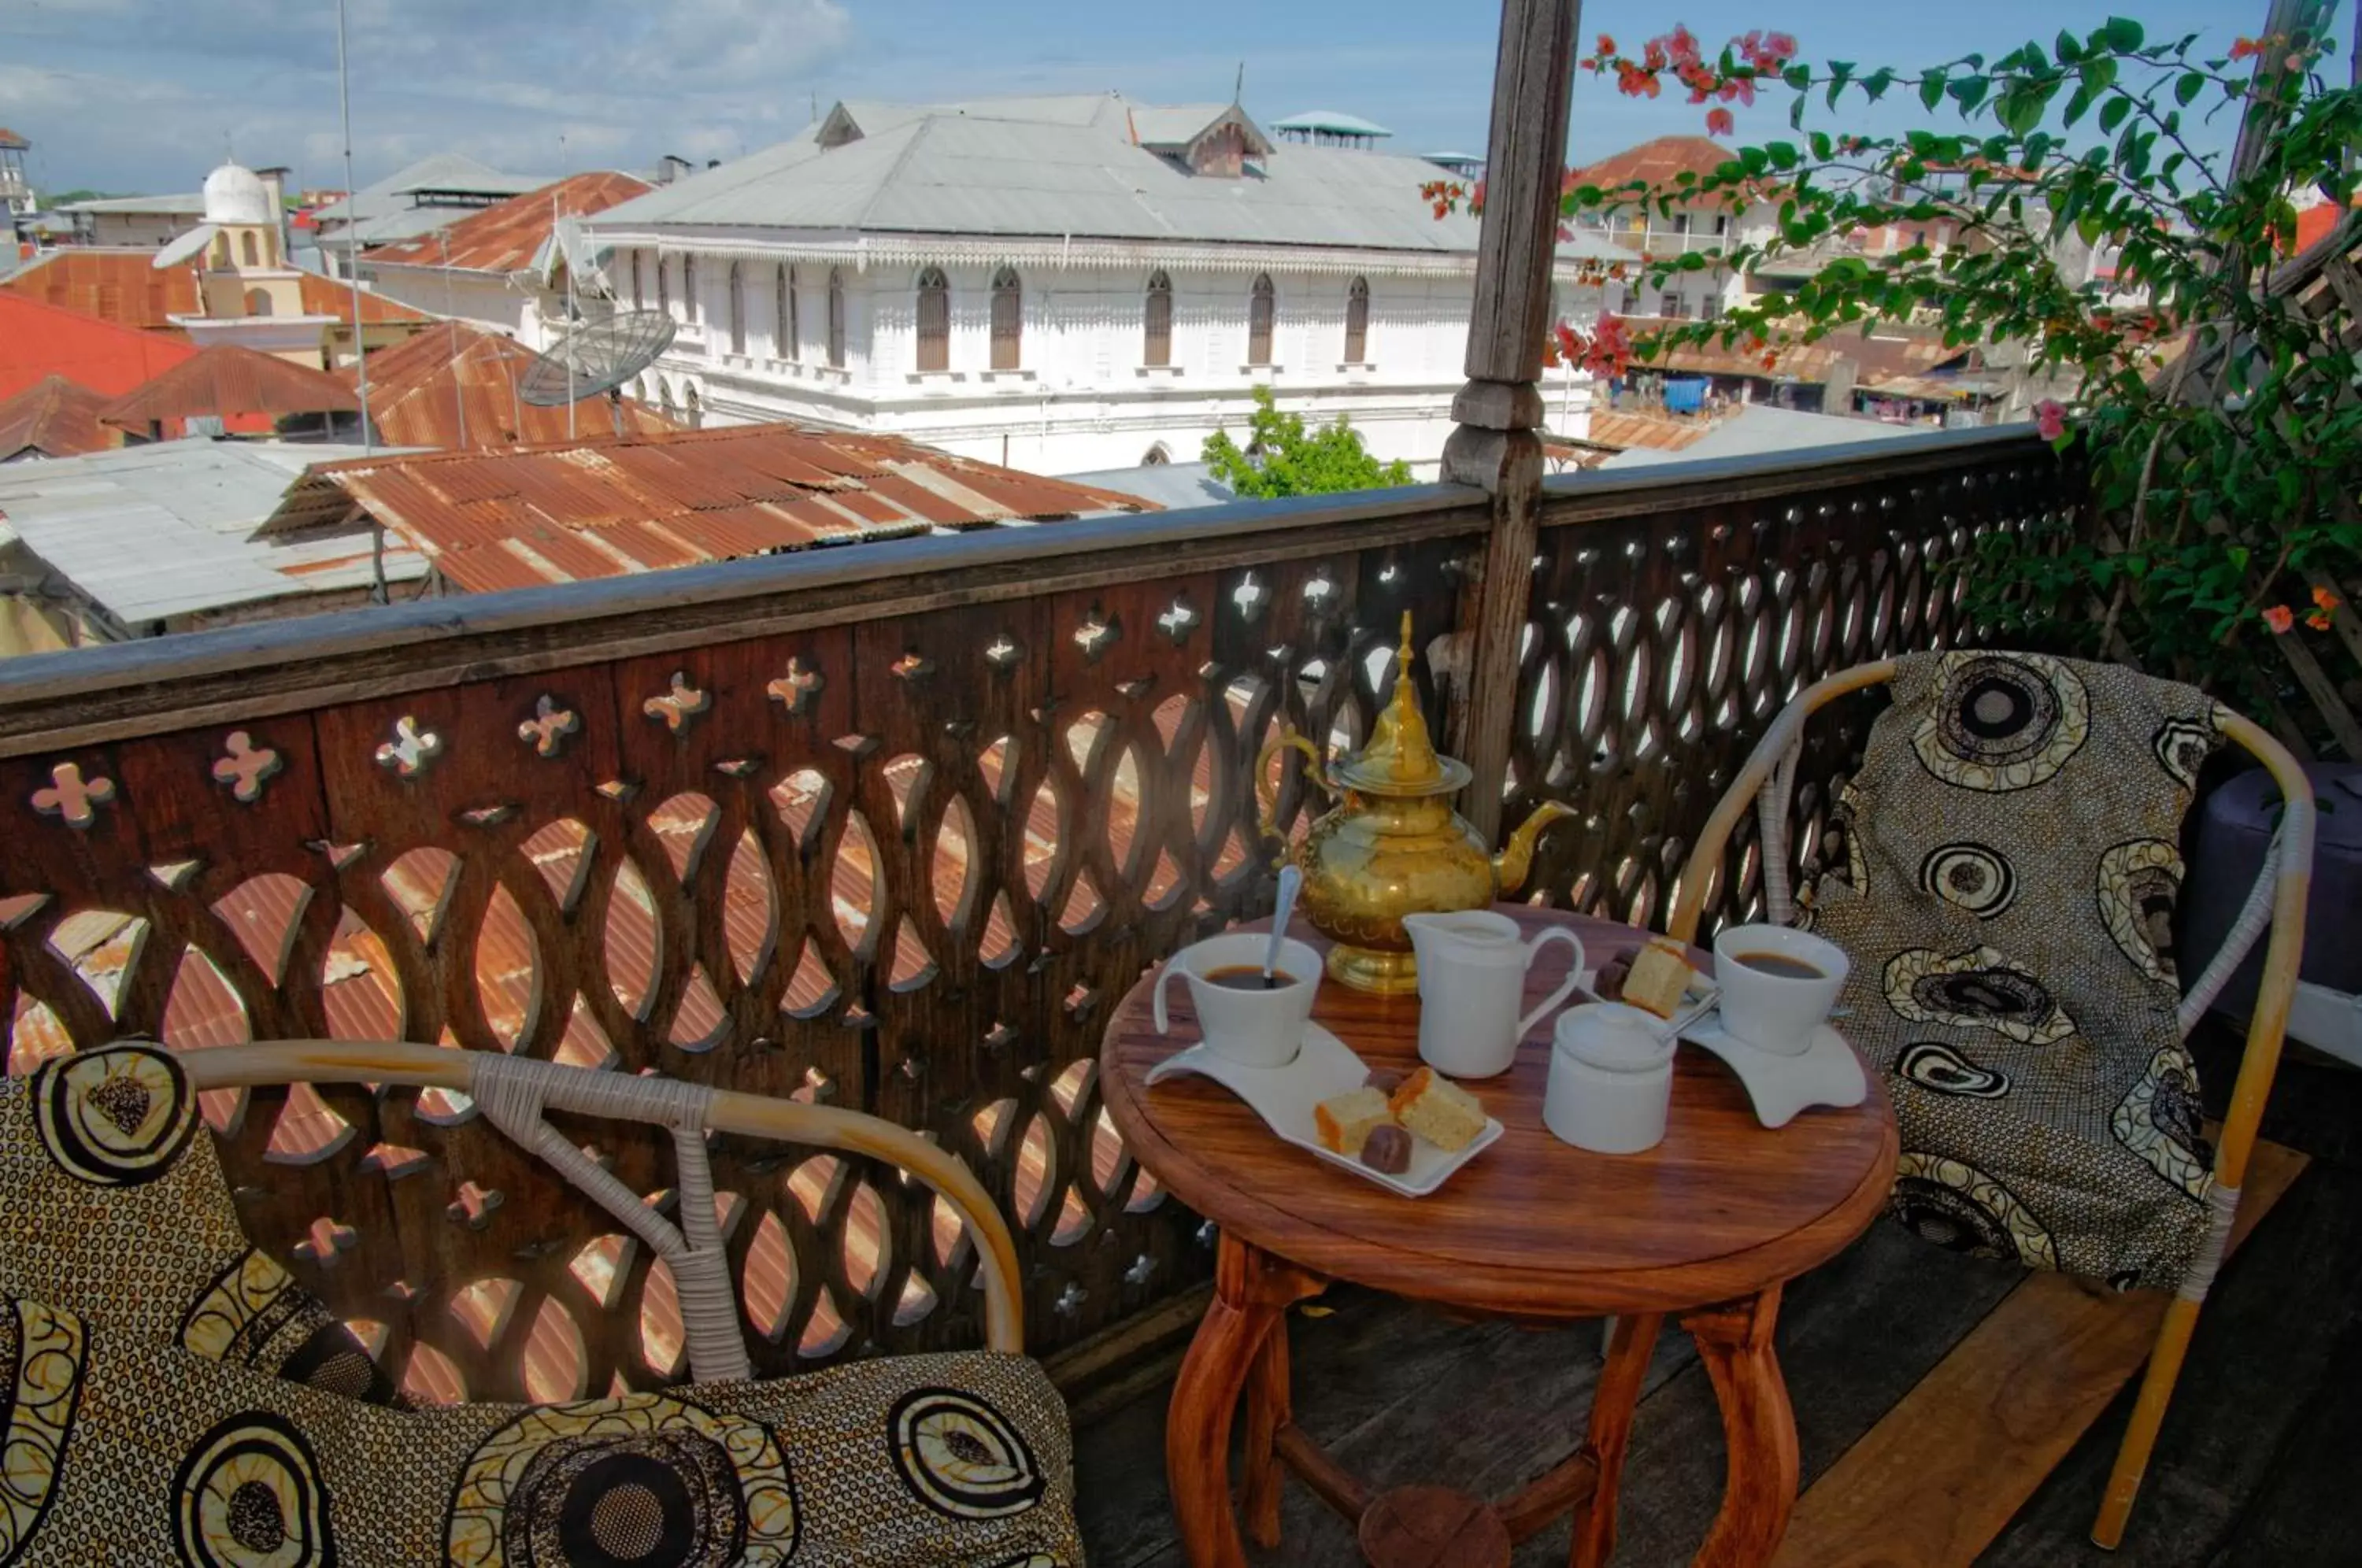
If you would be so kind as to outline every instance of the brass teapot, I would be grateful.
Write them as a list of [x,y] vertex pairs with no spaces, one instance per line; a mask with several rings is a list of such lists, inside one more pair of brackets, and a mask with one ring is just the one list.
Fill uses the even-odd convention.
[[1299,908],[1314,927],[1333,940],[1326,971],[1342,984],[1365,992],[1400,995],[1417,990],[1416,963],[1402,916],[1485,907],[1524,882],[1539,833],[1573,812],[1558,802],[1545,802],[1518,828],[1499,856],[1489,855],[1483,835],[1451,809],[1450,801],[1473,777],[1467,764],[1435,752],[1410,676],[1413,655],[1410,615],[1405,613],[1394,695],[1363,751],[1329,768],[1315,744],[1291,728],[1262,749],[1254,767],[1264,834],[1276,838],[1276,784],[1265,772],[1274,755],[1291,746],[1308,758],[1307,776],[1340,802],[1314,823],[1293,856],[1304,875]]

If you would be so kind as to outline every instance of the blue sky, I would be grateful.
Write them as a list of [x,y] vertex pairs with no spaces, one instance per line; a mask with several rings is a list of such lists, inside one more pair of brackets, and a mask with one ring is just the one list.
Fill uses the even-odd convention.
[[[660,152],[725,159],[789,136],[836,96],[923,100],[999,94],[1115,90],[1146,102],[1226,98],[1243,60],[1248,109],[1267,120],[1315,106],[1355,113],[1395,128],[1394,150],[1484,149],[1497,13],[1486,0],[1304,0],[1224,7],[1119,5],[1091,0],[577,0],[562,7],[491,0],[350,0],[356,172],[363,182],[427,152],[451,148],[514,171],[555,173],[587,167],[646,168]],[[0,119],[35,142],[30,169],[39,184],[150,192],[193,189],[227,148],[248,164],[287,163],[304,184],[340,184],[333,4],[314,0],[0,0]],[[2260,25],[2266,0],[2162,0],[2146,7],[2062,0],[1867,6],[1819,0],[1643,4],[1586,6],[1584,42],[1604,29],[1630,48],[1679,19],[1711,44],[1754,26],[1792,31],[1810,57],[1914,66],[2099,24],[2113,9],[2139,17],[2154,37],[2200,30],[2219,49]],[[1577,89],[1571,157],[1579,162],[1659,134],[1701,130],[1703,111],[1668,99],[1643,105],[1588,78]],[[1740,113],[1739,135],[1778,133],[1786,113],[1781,106]]]

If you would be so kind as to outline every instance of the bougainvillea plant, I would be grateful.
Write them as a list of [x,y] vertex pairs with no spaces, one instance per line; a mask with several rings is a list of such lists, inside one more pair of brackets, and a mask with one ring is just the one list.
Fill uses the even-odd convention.
[[[1639,270],[1654,283],[1702,270],[1804,271],[1794,289],[1742,296],[1716,320],[1634,326],[1606,318],[1589,337],[1561,328],[1551,352],[1608,371],[1687,346],[1741,348],[1774,366],[1787,348],[1886,323],[2017,366],[2047,396],[2030,409],[2045,439],[2081,446],[2092,475],[2095,518],[2062,519],[1983,539],[1969,572],[1975,611],[1997,638],[2048,639],[2207,685],[2233,701],[2258,699],[2284,675],[2271,639],[2322,632],[2314,651],[2350,678],[2340,587],[2361,569],[2362,360],[2344,338],[2362,324],[2362,300],[2323,310],[2271,283],[2296,249],[2298,197],[2352,207],[2362,141],[2362,91],[2323,80],[2325,6],[2291,35],[2245,39],[2210,59],[2193,35],[2154,43],[2134,20],[1912,71],[1803,61],[1787,35],[1752,32],[1710,54],[1682,27],[1628,54],[1605,36],[1581,66],[1636,97],[1683,91],[1716,135],[1732,132],[1731,107],[1784,94],[1794,136],[1741,147],[1713,172],[1602,190],[1570,172],[1561,201],[1564,217],[1725,210],[1734,217],[1724,248],[1644,258]],[[1893,134],[1864,134],[1865,107],[1892,99],[1922,126]],[[1482,189],[1429,188],[1439,207],[1481,202]],[[2340,233],[2346,248],[2362,243],[2359,217]]]

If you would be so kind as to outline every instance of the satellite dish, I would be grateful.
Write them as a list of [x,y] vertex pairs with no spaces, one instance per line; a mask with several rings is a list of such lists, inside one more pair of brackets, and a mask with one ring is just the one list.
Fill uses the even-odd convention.
[[668,312],[641,310],[620,313],[579,327],[540,353],[517,384],[517,395],[525,403],[538,406],[561,407],[604,392],[609,395],[618,435],[622,434],[621,386],[645,370],[672,345],[677,326]]

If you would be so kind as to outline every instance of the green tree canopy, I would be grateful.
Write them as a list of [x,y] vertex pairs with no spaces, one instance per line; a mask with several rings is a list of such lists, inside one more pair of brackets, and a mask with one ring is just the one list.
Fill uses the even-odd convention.
[[1414,479],[1406,461],[1383,463],[1367,454],[1360,436],[1342,414],[1330,425],[1308,430],[1300,415],[1277,412],[1271,391],[1258,386],[1253,392],[1255,408],[1249,420],[1250,446],[1242,450],[1226,431],[1218,430],[1204,444],[1201,458],[1210,466],[1212,477],[1242,497],[1263,498],[1347,491],[1410,484]]

